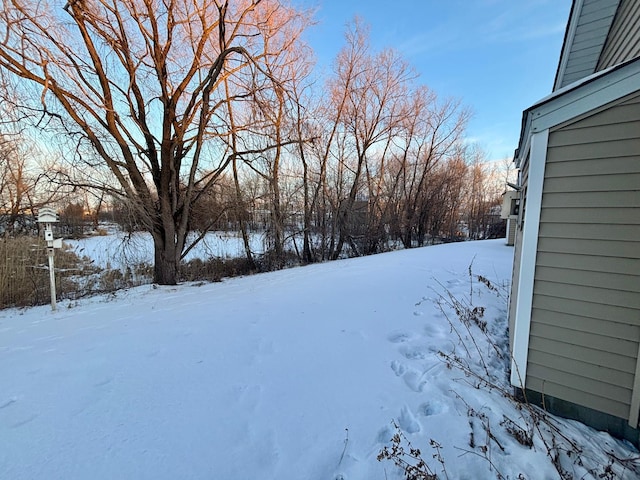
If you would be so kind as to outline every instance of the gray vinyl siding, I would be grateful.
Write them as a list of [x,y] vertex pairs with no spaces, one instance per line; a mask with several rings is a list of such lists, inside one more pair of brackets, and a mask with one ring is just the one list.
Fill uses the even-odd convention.
[[618,6],[619,0],[603,0],[597,1],[585,0],[578,22],[561,83],[558,88],[562,87],[588,76],[594,73],[612,22]]
[[526,385],[529,389],[622,418],[628,418],[633,389],[640,335],[640,95],[550,132],[544,182],[535,274]]
[[599,71],[634,58],[640,55],[640,2],[637,0],[622,0],[606,41],[597,66],[597,71]]
[[517,222],[515,218],[513,218],[508,220],[506,236],[506,244],[512,247],[515,243],[517,224]]
[[580,398],[580,402],[573,401],[573,403],[599,411],[604,412],[619,418],[624,418],[628,413],[629,405],[621,401],[613,400],[589,393],[585,393],[583,389],[575,389],[570,387],[563,383],[558,383],[548,380],[541,380],[536,377],[528,379],[528,388],[546,395],[560,399],[571,398]]

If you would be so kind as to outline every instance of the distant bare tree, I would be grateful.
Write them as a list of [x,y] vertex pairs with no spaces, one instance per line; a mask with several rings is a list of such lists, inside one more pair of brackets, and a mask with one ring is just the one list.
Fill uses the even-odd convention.
[[455,166],[448,161],[458,153],[469,114],[457,101],[450,99],[441,101],[434,92],[423,86],[415,90],[410,98],[410,114],[405,119],[397,139],[400,146],[392,161],[393,183],[396,200],[397,224],[396,229],[405,248],[411,248],[414,244],[423,245],[427,234],[434,235],[434,230],[445,223],[445,217],[451,206],[446,203],[455,201],[449,194],[459,176],[461,172],[448,166]]
[[505,185],[504,178],[499,170],[500,165],[496,162],[487,162],[483,152],[477,149],[469,148],[467,152],[468,172],[466,181],[467,189],[465,197],[465,218],[469,233],[469,237],[473,239],[483,239],[489,236],[491,226],[495,221],[495,214],[494,209],[500,204]]
[[64,194],[58,185],[49,186],[46,166],[35,164],[29,157],[29,148],[26,141],[21,135],[13,134],[9,136],[0,136],[0,213],[3,230],[8,234],[23,233],[33,229],[38,208],[56,201]]
[[19,153],[16,143],[0,136],[0,215],[2,215],[2,225],[7,233],[13,233],[14,230],[19,229],[19,218],[26,213],[31,213],[33,203],[34,185],[27,177],[26,158]]
[[[285,259],[285,239],[291,232],[286,231],[288,221],[291,217],[293,205],[288,202],[287,194],[291,189],[293,165],[298,163],[298,159],[292,159],[300,150],[300,145],[310,140],[296,128],[297,120],[296,116],[301,111],[300,98],[296,95],[296,91],[311,71],[311,52],[301,44],[294,48],[273,48],[281,53],[277,56],[273,55],[265,61],[265,68],[269,76],[284,79],[277,88],[263,88],[256,91],[253,114],[255,123],[262,125],[267,135],[262,138],[262,145],[272,144],[277,146],[261,156],[260,161],[248,164],[264,181],[268,189],[268,205],[270,225],[267,231],[270,242],[272,265],[277,268],[283,267]],[[265,36],[266,43],[279,40]],[[295,38],[299,32],[292,32],[288,37]]]
[[[337,57],[335,75],[331,82],[331,106],[339,115],[338,120],[342,136],[338,141],[339,157],[337,171],[338,210],[335,214],[337,225],[337,242],[331,253],[333,259],[340,257],[345,241],[349,244],[355,253],[359,253],[353,238],[354,208],[358,199],[368,202],[369,196],[378,188],[367,185],[367,180],[375,182],[372,176],[384,170],[384,151],[388,148],[404,117],[408,114],[403,99],[407,93],[408,82],[415,76],[405,61],[393,50],[385,50],[375,55],[370,52],[368,31],[357,18],[346,34],[347,44]],[[368,207],[358,206],[366,214]],[[372,164],[377,156],[377,165]]]

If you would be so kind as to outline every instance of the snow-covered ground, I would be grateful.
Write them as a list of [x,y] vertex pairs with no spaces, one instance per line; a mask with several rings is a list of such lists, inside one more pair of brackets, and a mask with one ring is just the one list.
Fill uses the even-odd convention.
[[[126,266],[145,264],[153,264],[154,257],[153,246],[153,241],[150,234],[146,232],[125,233],[118,230],[108,235],[102,236],[92,236],[79,239],[65,239],[64,243],[79,256],[90,258],[96,266],[105,269],[117,269],[124,270]],[[233,232],[210,232],[184,257],[187,261],[197,258],[205,260],[211,258],[237,258],[245,256],[243,240],[239,233]],[[264,239],[262,234],[252,233],[249,237],[252,252],[259,254],[264,252]]]
[[[63,302],[56,313],[46,307],[0,311],[0,478],[13,480],[54,479],[101,479],[172,480],[180,479],[377,480],[404,478],[391,460],[377,461],[377,455],[390,444],[397,424],[403,434],[397,438],[409,453],[408,439],[439,478],[460,479],[511,478],[543,479],[559,477],[544,447],[555,434],[561,466],[575,478],[599,478],[614,455],[621,460],[639,455],[630,446],[575,422],[551,418],[532,431],[529,412],[498,391],[506,385],[505,361],[491,346],[506,347],[506,283],[510,277],[513,250],[500,240],[443,245],[285,270],[198,286],[155,287],[150,285],[75,302]],[[484,305],[485,334],[473,322],[465,326],[446,304],[454,298],[471,307]],[[485,372],[498,389],[478,386],[478,380],[452,365],[457,361],[476,372]],[[637,478],[632,462],[615,461],[612,467],[618,478]],[[533,431],[533,447],[516,441]],[[475,275],[487,277],[498,294],[485,286]]]

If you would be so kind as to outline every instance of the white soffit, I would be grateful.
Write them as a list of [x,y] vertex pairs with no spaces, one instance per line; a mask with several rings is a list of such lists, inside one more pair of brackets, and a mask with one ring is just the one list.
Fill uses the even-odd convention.
[[626,63],[601,71],[563,88],[544,98],[524,112],[523,125],[521,133],[520,144],[514,159],[519,168],[526,157],[531,135],[535,133],[549,129],[634,93],[640,90],[640,56]]
[[629,95],[640,90],[640,58],[621,66],[595,74],[591,77],[586,78],[578,87],[569,89],[566,93],[562,91],[530,109],[531,128],[530,133],[534,133],[548,129]]

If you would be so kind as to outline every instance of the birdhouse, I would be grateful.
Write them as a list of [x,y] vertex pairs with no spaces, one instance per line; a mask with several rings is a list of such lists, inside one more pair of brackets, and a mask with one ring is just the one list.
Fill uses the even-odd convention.
[[49,207],[44,207],[39,209],[38,216],[38,222],[47,224],[48,223],[55,223],[59,222],[58,215],[54,209]]
[[44,239],[46,240],[48,248],[62,248],[62,239],[54,239],[53,223],[58,223],[59,221],[58,215],[54,209],[49,207],[44,207],[39,209],[38,216],[38,222],[44,225]]

